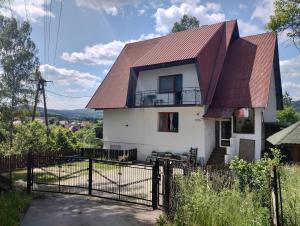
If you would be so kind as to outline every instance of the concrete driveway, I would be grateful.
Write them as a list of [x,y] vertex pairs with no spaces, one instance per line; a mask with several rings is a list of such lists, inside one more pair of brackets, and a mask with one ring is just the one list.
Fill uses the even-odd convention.
[[112,201],[103,199],[90,197],[71,195],[58,195],[54,196],[47,196],[44,198],[34,200],[28,210],[20,226],[121,226],[144,225],[154,225],[161,212],[160,210],[153,211],[152,208],[144,206],[125,203],[116,201]]

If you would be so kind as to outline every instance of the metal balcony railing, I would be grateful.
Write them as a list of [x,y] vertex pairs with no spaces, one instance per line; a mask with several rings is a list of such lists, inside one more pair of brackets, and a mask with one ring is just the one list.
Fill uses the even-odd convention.
[[179,91],[168,91],[150,90],[140,91],[136,92],[135,101],[135,106],[159,106],[186,105],[196,105],[201,103],[201,95],[199,87],[186,87]]

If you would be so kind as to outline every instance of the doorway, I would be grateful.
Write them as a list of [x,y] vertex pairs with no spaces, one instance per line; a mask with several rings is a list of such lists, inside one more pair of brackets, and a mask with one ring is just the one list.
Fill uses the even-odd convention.
[[223,119],[221,120],[217,120],[216,123],[216,146],[219,147],[226,147],[230,146],[230,141],[232,130],[231,120],[229,119]]

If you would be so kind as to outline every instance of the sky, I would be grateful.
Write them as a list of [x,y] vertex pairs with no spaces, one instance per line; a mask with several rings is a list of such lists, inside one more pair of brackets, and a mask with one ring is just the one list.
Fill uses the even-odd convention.
[[[165,35],[169,33],[173,24],[185,14],[197,17],[201,25],[210,24],[226,20],[237,19],[241,37],[266,32],[265,24],[274,11],[273,0],[212,0],[208,1],[200,0],[168,0],[164,1],[154,0],[61,0],[22,0],[11,0],[10,4],[4,5],[0,10],[3,15],[16,17],[20,22],[28,20],[32,27],[32,38],[37,45],[40,62],[40,69],[44,78],[53,82],[47,84],[47,104],[49,108],[60,109],[75,109],[84,108],[107,73],[120,52],[126,43]],[[284,91],[288,91],[294,100],[300,100],[300,53],[288,39],[285,33],[279,35],[279,51],[282,85]]]

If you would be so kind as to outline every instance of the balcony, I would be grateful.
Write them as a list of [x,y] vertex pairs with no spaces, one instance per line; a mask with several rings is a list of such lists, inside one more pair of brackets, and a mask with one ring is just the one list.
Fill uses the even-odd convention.
[[139,92],[136,92],[135,101],[135,106],[137,107],[152,106],[168,106],[189,105],[194,105],[201,104],[201,95],[199,87],[187,87],[185,88],[184,88],[180,91],[171,91],[161,92],[157,90],[147,90]]

